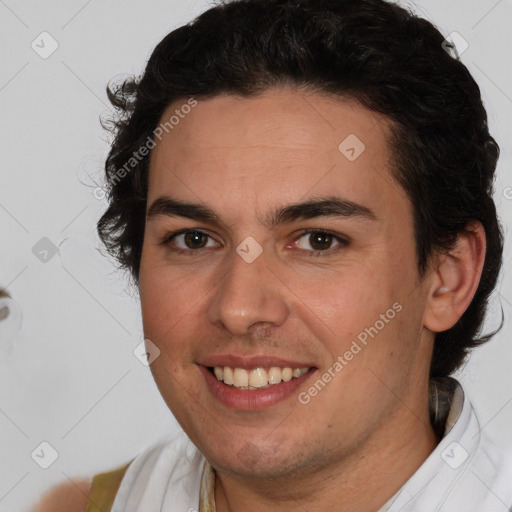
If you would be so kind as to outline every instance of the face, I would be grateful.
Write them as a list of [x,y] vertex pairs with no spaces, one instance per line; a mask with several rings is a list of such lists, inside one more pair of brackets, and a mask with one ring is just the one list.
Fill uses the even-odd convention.
[[412,405],[425,399],[431,340],[423,325],[428,283],[418,281],[411,206],[403,190],[391,179],[391,151],[388,145],[389,125],[384,118],[353,101],[289,89],[272,89],[256,97],[246,98],[224,95],[200,102],[190,109],[181,109],[187,100],[171,105],[161,118],[167,122],[177,108],[186,113],[159,141],[151,154],[146,225],[140,269],[140,294],[145,337],[162,351],[150,366],[162,396],[189,437],[216,469],[238,475],[276,477],[328,466],[417,422],[417,415],[411,414]]

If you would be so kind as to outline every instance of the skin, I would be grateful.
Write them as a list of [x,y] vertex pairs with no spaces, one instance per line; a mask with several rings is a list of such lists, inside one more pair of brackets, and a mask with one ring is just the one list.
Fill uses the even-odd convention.
[[[485,252],[485,235],[479,222],[471,223],[450,252],[434,258],[423,280],[418,277],[413,231],[412,206],[403,190],[391,177],[390,121],[351,100],[281,87],[248,99],[224,94],[198,103],[152,150],[149,175],[148,207],[162,195],[206,205],[215,211],[222,222],[209,222],[163,215],[147,217],[140,270],[140,295],[145,337],[162,351],[150,366],[161,394],[186,433],[216,470],[215,498],[217,511],[336,510],[365,512],[378,510],[420,466],[437,444],[428,416],[428,374],[435,332],[449,329],[465,311],[477,289]],[[316,369],[289,398],[261,410],[241,410],[222,404],[210,391],[198,366],[206,357],[217,354],[268,355],[298,361]],[[274,208],[305,200],[336,195],[372,209],[377,219],[326,217],[295,221],[271,227],[261,222]],[[397,302],[403,308],[304,406],[297,397],[331,368],[339,355],[343,356],[360,333],[374,324]],[[327,237],[325,254],[308,257],[318,246],[305,229],[323,229],[350,240],[347,246]],[[355,134],[367,147],[356,160],[350,162],[337,147],[349,134]],[[251,264],[242,259],[235,250],[250,235],[264,250]],[[187,245],[183,236],[165,241],[175,230],[200,229],[210,236]],[[161,120],[166,121],[186,100],[170,105]]]
[[30,512],[85,512],[88,502],[88,497],[91,486],[91,479],[79,479],[71,481],[65,481],[49,490],[31,510]]
[[[476,289],[486,247],[481,227],[476,224],[460,240],[451,257],[437,258],[423,280],[419,280],[413,234],[412,207],[402,188],[390,177],[389,121],[352,101],[288,89],[272,89],[257,97],[245,98],[225,95],[201,102],[153,149],[149,174],[148,206],[160,195],[206,204],[218,214],[223,224],[162,215],[147,219],[140,270],[140,294],[145,336],[158,346],[162,355],[150,366],[162,396],[190,438],[217,471],[215,498],[218,511],[252,510],[296,510],[297,502],[310,509],[357,511],[377,510],[404,484],[437,445],[428,417],[428,372],[435,331],[450,328],[466,308]],[[358,334],[373,324],[397,301],[403,308],[334,379],[306,405],[299,404],[296,395],[262,411],[240,411],[221,404],[208,389],[197,364],[210,354],[269,355],[297,360],[318,369],[314,380],[330,368],[338,355],[344,354]],[[377,220],[323,217],[269,227],[260,221],[273,207],[332,194],[372,209]],[[328,256],[308,257],[307,252],[319,248],[303,230],[309,228],[325,229],[351,239],[347,247],[333,241],[329,247],[337,249]],[[186,245],[183,236],[162,245],[162,240],[179,229],[205,230],[207,246]],[[337,147],[349,134],[355,134],[367,147],[355,161],[349,161]],[[235,252],[236,247],[249,235],[262,246],[263,253],[250,265]],[[161,118],[166,120],[179,103],[175,103]],[[311,379],[299,391],[309,388]]]

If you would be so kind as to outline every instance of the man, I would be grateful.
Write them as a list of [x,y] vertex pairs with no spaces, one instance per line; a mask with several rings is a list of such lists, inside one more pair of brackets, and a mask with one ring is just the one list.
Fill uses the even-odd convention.
[[501,266],[502,237],[491,193],[499,147],[489,133],[478,86],[439,32],[430,23],[382,0],[237,0],[210,9],[191,24],[172,32],[155,49],[140,81],[129,80],[109,93],[120,114],[106,168],[110,206],[97,225],[105,244],[132,276],[140,294],[147,353],[159,391],[185,432],[181,437],[155,445],[118,471],[98,476],[74,494],[64,488],[55,492],[42,509],[48,510],[67,499],[67,510],[157,511],[287,511],[291,510],[396,511],[512,511],[512,461],[489,441],[460,385],[451,376],[474,346],[490,338],[477,336]]

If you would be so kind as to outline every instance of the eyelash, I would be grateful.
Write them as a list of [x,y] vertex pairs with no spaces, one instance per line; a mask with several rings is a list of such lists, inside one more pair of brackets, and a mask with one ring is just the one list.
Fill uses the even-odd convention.
[[[295,241],[301,238],[305,235],[313,233],[318,233],[331,236],[331,237],[340,244],[333,248],[322,251],[318,250],[309,251],[301,249],[299,249],[309,257],[315,257],[328,256],[340,249],[349,245],[349,241],[329,231],[319,229],[312,228],[302,231],[299,236],[295,240]],[[179,235],[196,232],[203,234],[210,238],[212,238],[208,233],[199,229],[186,229],[171,233],[162,240],[161,245],[169,245],[172,239]],[[195,256],[202,251],[200,249],[177,249],[173,248],[172,251],[180,255]]]

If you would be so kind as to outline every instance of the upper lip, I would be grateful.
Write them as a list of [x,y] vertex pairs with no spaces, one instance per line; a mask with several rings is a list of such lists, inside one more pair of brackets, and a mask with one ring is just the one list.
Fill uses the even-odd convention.
[[200,364],[207,367],[213,367],[217,366],[222,367],[228,366],[226,367],[249,369],[260,367],[279,367],[283,368],[287,367],[294,368],[309,368],[313,366],[311,364],[302,362],[289,360],[267,355],[246,356],[242,356],[231,354],[219,354],[217,355],[211,355],[203,358],[199,363]]

